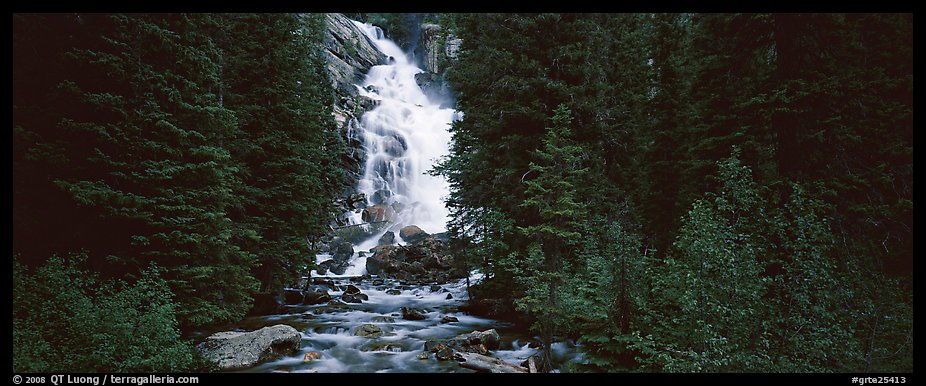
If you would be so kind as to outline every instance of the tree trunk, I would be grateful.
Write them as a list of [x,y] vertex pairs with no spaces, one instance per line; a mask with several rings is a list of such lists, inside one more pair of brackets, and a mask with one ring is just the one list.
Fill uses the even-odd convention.
[[475,353],[469,353],[455,352],[453,358],[458,361],[460,366],[482,372],[499,373],[526,373],[530,371],[526,368],[514,365],[503,360]]
[[[541,317],[541,338],[543,346],[541,365],[541,372],[551,372],[554,368],[552,354],[552,347],[555,322],[554,317],[554,312],[557,306],[557,279],[551,277],[547,284],[548,293],[547,302],[545,313]],[[544,244],[551,246],[545,253],[546,258],[545,265],[545,270],[550,274],[554,273],[559,261],[559,244],[558,240],[553,240]]]

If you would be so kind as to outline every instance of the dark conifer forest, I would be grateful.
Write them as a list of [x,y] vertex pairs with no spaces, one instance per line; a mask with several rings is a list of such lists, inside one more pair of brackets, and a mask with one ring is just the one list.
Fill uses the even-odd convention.
[[[424,25],[438,25],[440,77],[460,115],[450,127],[449,153],[435,161],[427,173],[448,181],[446,247],[458,272],[479,272],[484,279],[467,288],[471,304],[491,301],[500,317],[537,336],[537,371],[586,372],[913,373],[913,15],[905,14],[344,14],[378,26],[403,49],[414,52]],[[197,332],[240,322],[265,298],[278,298],[315,269],[321,241],[330,239],[344,199],[359,182],[343,161],[353,151],[332,110],[340,101],[327,64],[325,14],[13,14],[13,372],[145,372],[214,371],[216,366],[197,349]],[[558,363],[551,348],[563,341],[573,342],[577,359]],[[444,48],[460,41],[458,54]]]

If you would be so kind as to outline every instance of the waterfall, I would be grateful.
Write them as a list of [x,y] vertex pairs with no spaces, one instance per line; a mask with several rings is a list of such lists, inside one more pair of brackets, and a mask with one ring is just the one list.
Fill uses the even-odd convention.
[[415,225],[430,233],[445,232],[448,212],[442,200],[449,192],[449,186],[443,178],[431,176],[426,173],[439,158],[448,154],[451,136],[448,130],[454,117],[454,111],[428,99],[416,82],[415,75],[424,71],[412,62],[407,54],[393,42],[385,38],[379,28],[368,24],[354,22],[375,44],[377,48],[389,58],[390,64],[373,66],[362,84],[356,86],[362,95],[378,101],[378,106],[361,116],[361,131],[367,158],[363,176],[358,184],[358,191],[365,193],[370,203],[386,205],[395,211],[395,229],[408,225]]
[[[441,108],[439,101],[430,101],[416,82],[415,75],[424,71],[415,64],[413,58],[385,36],[378,26],[352,21],[374,43],[378,50],[389,58],[387,64],[372,67],[361,84],[355,86],[361,95],[377,101],[377,106],[360,117],[359,126],[350,134],[361,137],[367,156],[362,175],[356,190],[365,194],[369,205],[376,205],[391,218],[388,227],[383,227],[377,234],[356,246],[355,250],[365,251],[377,245],[378,238],[387,231],[397,231],[405,226],[414,225],[431,234],[445,232],[449,213],[442,199],[449,194],[449,186],[443,178],[426,174],[439,159],[448,154],[451,137],[449,130],[452,121],[460,117],[452,108]],[[365,254],[354,254],[345,275],[359,275],[365,273]],[[350,213],[349,218],[351,224],[363,224],[361,213]]]

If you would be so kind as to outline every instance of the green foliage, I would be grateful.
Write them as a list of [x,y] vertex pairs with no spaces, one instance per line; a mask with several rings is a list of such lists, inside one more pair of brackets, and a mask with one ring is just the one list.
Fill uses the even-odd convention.
[[804,188],[794,183],[791,197],[776,220],[778,237],[783,242],[782,266],[783,272],[777,276],[771,290],[776,296],[777,328],[771,331],[773,342],[771,357],[775,358],[779,369],[789,372],[822,372],[856,362],[861,351],[860,342],[854,339],[853,315],[842,305],[850,303],[851,294],[845,275],[841,273],[833,257],[834,241],[828,220],[821,215],[824,210],[822,203],[807,196]]
[[121,281],[104,281],[91,271],[79,267],[86,261],[86,255],[72,255],[65,258],[53,257],[33,272],[14,260],[13,325],[13,372],[177,372],[190,370],[199,354],[190,343],[181,340],[175,315],[177,307],[166,281],[159,276],[163,270],[153,265],[141,272],[139,277],[132,283]]
[[345,146],[336,132],[331,110],[333,94],[327,74],[321,45],[325,19],[320,15],[264,14],[234,14],[222,16],[222,38],[219,44],[225,53],[223,70],[224,78],[225,107],[234,111],[242,134],[229,147],[245,184],[234,192],[241,200],[229,214],[233,221],[254,232],[254,236],[242,239],[239,244],[256,256],[259,265],[252,270],[262,283],[261,292],[277,292],[309,271],[314,260],[309,240],[315,240],[327,232],[327,220],[333,210],[333,200],[349,182],[332,154],[344,154]]
[[[464,41],[458,61],[447,75],[465,119],[454,123],[451,153],[435,170],[450,181],[453,236],[467,240],[459,250],[491,241],[494,279],[527,311],[558,318],[560,331],[582,338],[586,362],[572,368],[596,371],[859,371],[910,368],[912,294],[912,15],[903,14],[657,14],[633,15],[538,14],[453,15],[454,33]],[[548,152],[547,113],[563,103],[571,110],[572,141],[586,176],[554,174],[537,149]],[[498,214],[521,232],[498,232],[476,244],[473,232],[489,225],[485,213]],[[552,269],[548,262],[565,238],[573,254]],[[551,297],[548,284],[556,283],[557,307],[543,300]],[[606,224],[619,224],[621,232],[605,235]],[[627,249],[608,250],[615,238]],[[596,214],[571,217],[573,209]],[[727,157],[732,145],[739,149],[734,157]]]
[[570,244],[581,236],[575,223],[584,215],[584,207],[576,201],[577,186],[587,169],[583,167],[581,158],[582,148],[572,141],[571,123],[573,119],[567,105],[560,105],[556,109],[542,141],[543,147],[534,152],[537,162],[531,162],[528,174],[535,173],[525,183],[527,197],[520,206],[527,209],[536,222],[518,229],[530,242],[526,254],[511,265],[513,273],[521,287],[526,289],[524,295],[515,302],[518,309],[538,318],[538,323],[533,327],[540,331],[544,346],[542,366],[548,370],[552,368],[551,344],[556,325],[563,323],[562,310],[558,301],[557,288],[563,280],[563,264],[572,260]]
[[[18,124],[34,133],[35,142],[24,142],[24,158],[13,163],[24,179],[29,172],[47,176],[44,183],[27,183],[21,197],[26,208],[49,203],[77,230],[55,230],[58,252],[87,248],[102,270],[118,275],[143,269],[152,260],[168,270],[165,275],[181,306],[177,312],[183,324],[195,325],[238,319],[249,308],[255,282],[247,273],[254,258],[229,241],[238,231],[227,216],[227,210],[238,198],[231,193],[241,184],[237,170],[222,142],[237,135],[236,122],[230,111],[215,105],[216,96],[208,91],[216,86],[219,78],[218,51],[203,32],[211,21],[203,15],[89,15],[85,16],[60,16],[78,38],[59,53],[70,67],[48,75],[60,83],[47,90],[54,98],[55,131],[41,124],[41,118],[30,114],[19,115]],[[29,154],[37,149],[53,149],[67,159],[67,163],[44,169],[42,156]],[[42,249],[26,245],[27,259],[40,258]],[[24,219],[24,223],[49,215],[37,208],[38,217]],[[44,229],[19,228],[25,231],[49,231]]]
[[[76,317],[98,316],[99,332],[109,328],[113,334],[83,339],[86,348],[74,349],[79,328],[88,321],[42,323],[16,329],[13,335],[34,337],[57,332],[79,360],[39,358],[52,346],[20,347],[26,341],[14,337],[18,363],[47,363],[44,369],[82,371],[209,368],[196,358],[179,357],[181,348],[165,349],[177,336],[164,333],[167,319],[185,329],[241,319],[249,309],[257,291],[273,292],[300,275],[312,262],[309,243],[325,231],[333,199],[348,182],[336,161],[345,148],[335,133],[331,107],[333,97],[322,50],[324,15],[90,14],[17,14],[14,19],[14,250],[23,270],[40,266],[51,256],[83,251],[101,287],[90,293],[92,285],[78,289],[89,301]],[[132,282],[155,263],[167,287],[160,284],[152,296],[171,296],[176,306],[152,311],[134,306],[140,301],[119,280]],[[38,298],[17,297],[15,308],[46,300]],[[152,333],[130,339],[122,326],[134,326],[135,330]],[[138,339],[149,339],[159,355],[133,347],[148,344]],[[112,341],[125,341],[126,351],[119,351]],[[71,356],[70,351],[52,354],[53,358]]]
[[662,317],[660,332],[671,336],[661,337],[672,343],[667,344],[685,355],[681,358],[663,364],[664,371],[760,371],[767,359],[760,348],[765,342],[762,323],[768,312],[763,301],[767,279],[761,275],[765,267],[759,259],[767,253],[766,243],[762,238],[764,211],[758,189],[752,180],[749,168],[741,165],[735,149],[733,156],[719,163],[720,177],[724,184],[718,194],[709,193],[705,199],[696,201],[686,217],[674,246],[676,253],[665,262],[662,273],[655,283],[657,293],[665,294],[671,313]]
[[636,353],[631,346],[635,331],[631,331],[631,326],[637,325],[639,317],[637,313],[646,306],[647,278],[644,271],[649,257],[642,253],[639,236],[629,231],[617,221],[603,224],[595,224],[593,229],[586,230],[579,261],[585,261],[587,266],[568,276],[561,298],[569,323],[580,336],[581,349],[586,360],[576,367],[581,371],[610,372],[628,371],[634,367]]

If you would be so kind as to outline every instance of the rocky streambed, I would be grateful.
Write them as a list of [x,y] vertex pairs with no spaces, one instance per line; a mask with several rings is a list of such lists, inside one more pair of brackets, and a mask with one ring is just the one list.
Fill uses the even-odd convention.
[[[207,355],[231,363],[238,363],[228,358],[229,353],[235,351],[260,360],[241,366],[227,367],[225,371],[262,372],[524,372],[529,372],[529,358],[539,352],[538,340],[508,322],[473,316],[459,310],[466,304],[467,296],[464,279],[442,284],[422,284],[367,275],[350,277],[342,276],[311,278],[304,290],[288,290],[287,303],[277,314],[247,318],[233,328],[233,333],[221,332],[238,339],[233,350],[222,347],[212,335],[199,346]],[[557,361],[562,363],[576,356],[574,346],[561,341],[553,346]],[[263,335],[256,343],[265,347],[242,348],[242,332]],[[275,340],[267,336],[268,330],[277,331],[288,338]],[[293,332],[298,332],[301,339],[297,348],[290,344]],[[322,302],[314,294],[325,292],[330,299]]]

